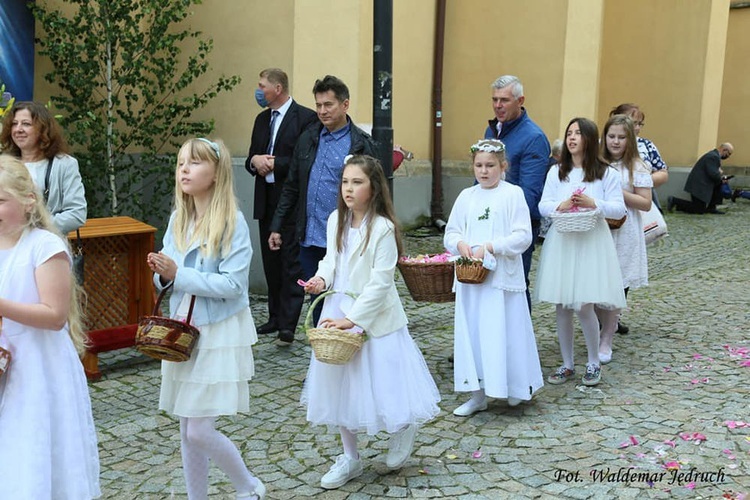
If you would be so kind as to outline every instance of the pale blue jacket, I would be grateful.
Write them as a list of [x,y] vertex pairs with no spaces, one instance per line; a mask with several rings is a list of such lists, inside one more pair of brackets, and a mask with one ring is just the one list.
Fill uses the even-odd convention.
[[[238,210],[230,251],[223,257],[206,256],[201,253],[197,244],[191,245],[184,254],[178,251],[174,243],[172,228],[175,216],[173,211],[163,241],[163,253],[174,259],[178,268],[169,304],[171,315],[175,313],[185,294],[197,295],[191,323],[197,326],[216,323],[232,316],[249,306],[248,289],[250,264],[252,256],[252,250],[249,229],[242,213]],[[169,283],[162,285],[159,274],[154,274],[154,284],[159,292]]]

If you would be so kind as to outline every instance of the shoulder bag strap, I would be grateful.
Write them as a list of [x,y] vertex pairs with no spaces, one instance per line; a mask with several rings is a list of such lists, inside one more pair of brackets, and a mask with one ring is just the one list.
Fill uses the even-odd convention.
[[46,169],[45,176],[43,196],[46,205],[49,193],[49,183],[51,172],[52,165],[53,163],[54,157],[48,160],[48,164]]

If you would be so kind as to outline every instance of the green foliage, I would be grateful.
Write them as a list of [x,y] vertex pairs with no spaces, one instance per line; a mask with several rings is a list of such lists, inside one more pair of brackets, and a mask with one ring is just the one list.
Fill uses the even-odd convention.
[[187,29],[182,23],[191,13],[190,8],[201,0],[60,0],[73,15],[67,15],[40,1],[28,5],[44,32],[37,40],[41,54],[50,58],[54,68],[45,78],[60,87],[64,93],[52,97],[53,104],[63,113],[63,126],[80,164],[89,202],[89,217],[128,215],[144,220],[150,216],[148,196],[172,193],[176,149],[186,137],[207,136],[214,128],[214,120],[196,120],[191,118],[194,112],[204,106],[219,93],[233,89],[240,81],[239,76],[221,77],[204,85],[209,66],[208,57],[213,48],[213,39],[202,39],[201,33]]

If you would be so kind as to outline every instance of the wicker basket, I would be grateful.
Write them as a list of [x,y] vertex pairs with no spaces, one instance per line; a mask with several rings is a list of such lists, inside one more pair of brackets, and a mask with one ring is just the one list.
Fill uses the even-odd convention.
[[11,359],[11,355],[10,351],[9,351],[4,348],[0,347],[0,377],[5,373],[6,373],[10,365]]
[[588,231],[593,228],[596,224],[600,214],[599,210],[583,210],[576,212],[561,212],[555,211],[550,216],[557,231],[562,233],[567,232],[583,232]]
[[455,300],[455,294],[452,290],[454,279],[454,266],[451,262],[429,263],[419,263],[399,261],[398,266],[413,300],[439,303],[444,302],[450,302]]
[[166,292],[172,285],[171,284],[162,290],[154,307],[153,315],[141,318],[138,325],[135,341],[135,346],[137,350],[150,357],[157,359],[176,362],[182,362],[189,359],[199,336],[199,330],[190,324],[196,296],[192,296],[187,317],[185,322],[169,318],[158,316],[159,307]]
[[[11,359],[11,353],[6,349],[0,346],[0,376],[7,372],[10,365]],[[2,328],[2,318],[0,315],[0,335]]]
[[627,215],[626,215],[619,219],[605,218],[605,220],[607,223],[610,229],[619,229],[623,225],[627,218]]
[[484,282],[490,271],[483,266],[481,260],[476,260],[470,263],[462,263],[456,262],[455,267],[456,277],[459,282],[467,284],[480,284]]
[[[312,318],[313,312],[318,303],[325,297],[338,292],[329,291],[321,294],[313,301],[308,310],[305,321],[305,329],[316,359],[321,362],[328,364],[341,365],[348,363],[354,355],[362,347],[366,336],[362,333],[356,333],[335,328],[326,328],[312,327]],[[352,293],[346,293],[352,297],[356,297]]]

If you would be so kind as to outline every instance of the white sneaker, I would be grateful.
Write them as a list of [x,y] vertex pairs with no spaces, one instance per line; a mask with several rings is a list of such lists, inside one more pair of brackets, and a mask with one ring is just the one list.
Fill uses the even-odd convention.
[[473,398],[468,401],[454,410],[453,413],[456,416],[467,417],[472,415],[477,412],[486,410],[488,406],[486,397],[484,397],[478,401]]
[[513,407],[514,407],[520,404],[523,400],[518,398],[510,397],[509,398],[508,396],[507,401],[508,406]]
[[243,499],[256,500],[264,500],[266,492],[266,487],[259,478],[256,478],[257,484],[253,490],[254,491],[238,494],[237,493],[236,499],[239,500]]
[[361,475],[363,471],[361,460],[349,458],[344,453],[336,457],[336,462],[322,478],[320,484],[323,489],[335,489],[341,487],[349,481]]
[[611,362],[612,358],[612,350],[611,350],[607,353],[603,352],[599,352],[599,358],[601,363],[603,364],[607,364]]
[[389,450],[386,461],[386,465],[391,469],[400,469],[409,458],[413,450],[417,428],[416,424],[411,424],[392,435],[389,444]]

